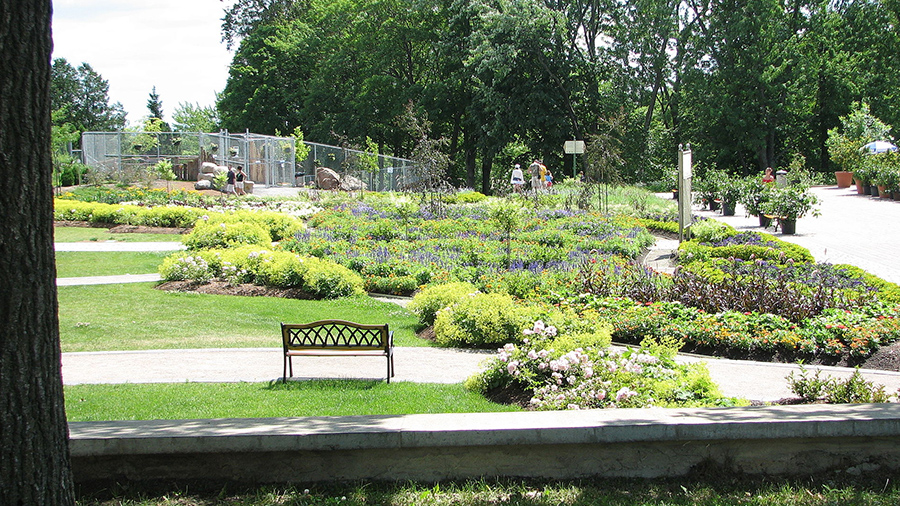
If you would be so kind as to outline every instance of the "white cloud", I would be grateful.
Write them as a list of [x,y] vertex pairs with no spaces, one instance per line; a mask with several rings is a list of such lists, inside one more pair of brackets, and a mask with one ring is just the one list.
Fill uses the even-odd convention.
[[179,103],[184,102],[214,105],[216,92],[224,90],[232,55],[221,41],[221,20],[224,8],[231,3],[218,0],[56,0],[54,4],[53,25],[54,57],[66,58],[74,67],[85,61],[108,81],[110,101],[122,103],[132,124],[149,114],[146,105],[151,89],[155,85],[168,121]]

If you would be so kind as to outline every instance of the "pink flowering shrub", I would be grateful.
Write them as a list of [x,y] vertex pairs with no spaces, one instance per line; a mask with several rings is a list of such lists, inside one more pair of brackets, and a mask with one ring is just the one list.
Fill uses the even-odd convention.
[[538,320],[532,327],[523,331],[526,340],[520,345],[509,343],[500,348],[485,370],[467,381],[467,387],[490,396],[491,390],[516,388],[532,396],[526,407],[537,410],[548,410],[666,406],[712,406],[733,404],[733,400],[722,398],[702,364],[680,365],[674,362],[675,348],[646,340],[640,348],[623,349],[604,346],[589,346],[563,351],[556,348],[557,329]]

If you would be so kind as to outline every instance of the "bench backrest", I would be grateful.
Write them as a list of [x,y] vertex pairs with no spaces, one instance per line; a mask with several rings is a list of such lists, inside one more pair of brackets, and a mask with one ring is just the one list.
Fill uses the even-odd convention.
[[281,324],[282,328],[283,344],[285,351],[294,349],[364,350],[387,350],[392,346],[388,325],[362,324],[341,320],[323,320],[304,324]]

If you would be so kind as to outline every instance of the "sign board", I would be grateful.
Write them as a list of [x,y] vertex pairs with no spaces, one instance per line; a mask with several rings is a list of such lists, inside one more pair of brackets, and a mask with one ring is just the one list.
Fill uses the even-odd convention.
[[678,188],[679,192],[678,207],[679,231],[679,240],[683,241],[686,235],[686,231],[690,226],[692,222],[691,202],[692,154],[689,143],[686,149],[679,145],[678,158]]
[[584,141],[573,140],[571,141],[565,141],[564,146],[564,154],[583,154],[585,150],[585,145]]

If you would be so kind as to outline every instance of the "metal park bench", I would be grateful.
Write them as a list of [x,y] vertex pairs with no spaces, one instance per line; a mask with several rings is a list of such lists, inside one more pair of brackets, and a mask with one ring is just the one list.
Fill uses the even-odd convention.
[[283,382],[293,375],[292,360],[293,356],[384,356],[387,362],[387,384],[394,375],[393,352],[393,332],[389,331],[388,324],[379,325],[363,324],[340,320],[322,320],[304,324],[281,324],[284,355],[284,369]]

